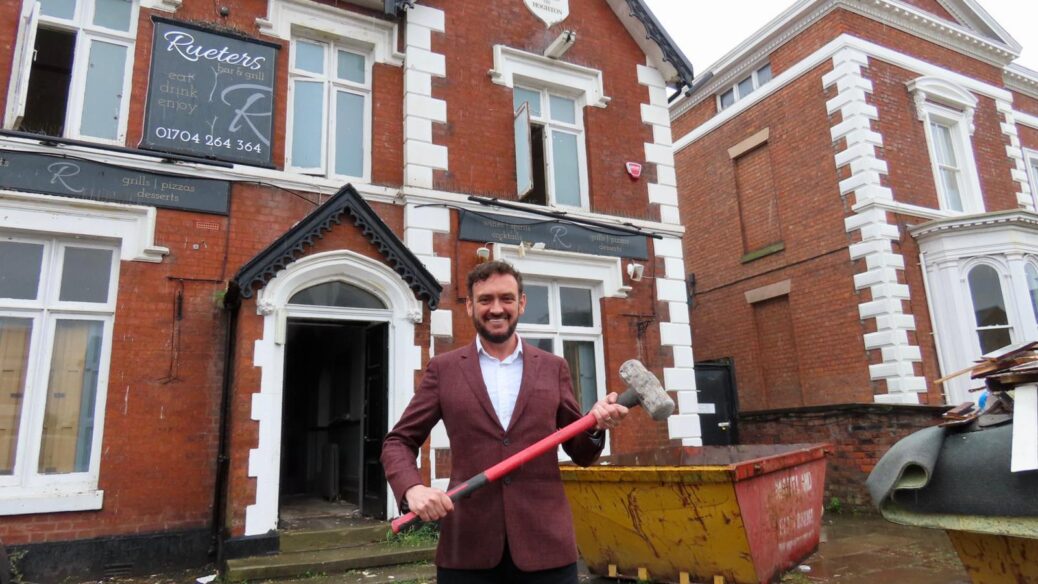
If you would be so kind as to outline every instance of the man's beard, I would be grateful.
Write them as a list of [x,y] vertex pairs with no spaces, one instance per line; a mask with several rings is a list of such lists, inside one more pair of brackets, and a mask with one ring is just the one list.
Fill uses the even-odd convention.
[[475,315],[473,318],[474,325],[479,335],[490,343],[499,344],[504,342],[511,338],[515,331],[518,319],[509,321],[509,325],[506,332],[500,333],[494,333],[487,329],[486,324]]

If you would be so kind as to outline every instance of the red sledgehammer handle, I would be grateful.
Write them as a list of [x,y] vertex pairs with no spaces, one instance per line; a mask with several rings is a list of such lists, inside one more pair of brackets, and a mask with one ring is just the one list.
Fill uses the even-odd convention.
[[[447,492],[452,501],[456,501],[466,496],[472,492],[512,472],[527,462],[540,456],[574,437],[595,427],[596,423],[595,417],[589,413],[578,420],[498,463]],[[412,511],[393,520],[391,524],[394,535],[418,518],[417,514]],[[623,398],[629,393],[625,392],[617,402],[629,407]]]

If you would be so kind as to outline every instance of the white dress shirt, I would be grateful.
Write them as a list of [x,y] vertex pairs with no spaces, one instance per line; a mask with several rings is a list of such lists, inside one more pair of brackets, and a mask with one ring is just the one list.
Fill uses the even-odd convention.
[[499,421],[504,430],[508,428],[514,410],[521,384],[523,369],[523,357],[522,342],[516,333],[517,346],[514,352],[502,361],[488,354],[484,349],[478,333],[476,339],[477,350],[481,372],[489,397]]

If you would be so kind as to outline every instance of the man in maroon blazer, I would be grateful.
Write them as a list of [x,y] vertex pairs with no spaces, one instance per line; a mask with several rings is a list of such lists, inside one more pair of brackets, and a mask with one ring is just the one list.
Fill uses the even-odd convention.
[[[514,330],[526,304],[521,274],[506,262],[494,261],[478,265],[468,276],[467,311],[478,333],[475,343],[431,359],[416,394],[395,427],[386,437],[381,458],[389,482],[397,498],[426,521],[440,520],[441,535],[436,558],[438,584],[482,583],[565,584],[577,583],[577,551],[570,509],[562,486],[556,454],[548,454],[529,462],[505,478],[473,493],[455,507],[445,492],[424,486],[415,462],[418,452],[433,427],[442,419],[451,444],[451,488],[581,417],[565,360],[522,341]],[[627,413],[627,408],[615,403],[618,395],[613,392],[592,407],[597,422],[596,431],[575,437],[562,446],[575,463],[586,466],[596,460],[604,445],[604,430],[615,426]]]

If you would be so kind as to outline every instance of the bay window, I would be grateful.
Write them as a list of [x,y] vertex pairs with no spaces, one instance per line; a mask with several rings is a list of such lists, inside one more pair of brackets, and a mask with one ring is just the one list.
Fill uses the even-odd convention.
[[4,121],[5,128],[47,135],[120,144],[125,142],[126,126],[138,7],[136,0],[27,0],[23,4],[16,43],[14,66],[11,77]]
[[369,180],[370,173],[371,67],[366,53],[338,43],[298,38],[293,41],[290,74],[290,129],[287,167],[298,172],[333,177],[349,177]]
[[986,354],[1012,343],[1012,329],[1009,324],[1008,314],[998,271],[990,265],[980,264],[969,271],[968,279],[976,332],[981,354]]
[[113,247],[59,239],[6,236],[0,242],[0,332],[0,514],[7,514],[100,508],[100,496],[97,487],[103,419],[118,273],[118,250]]

